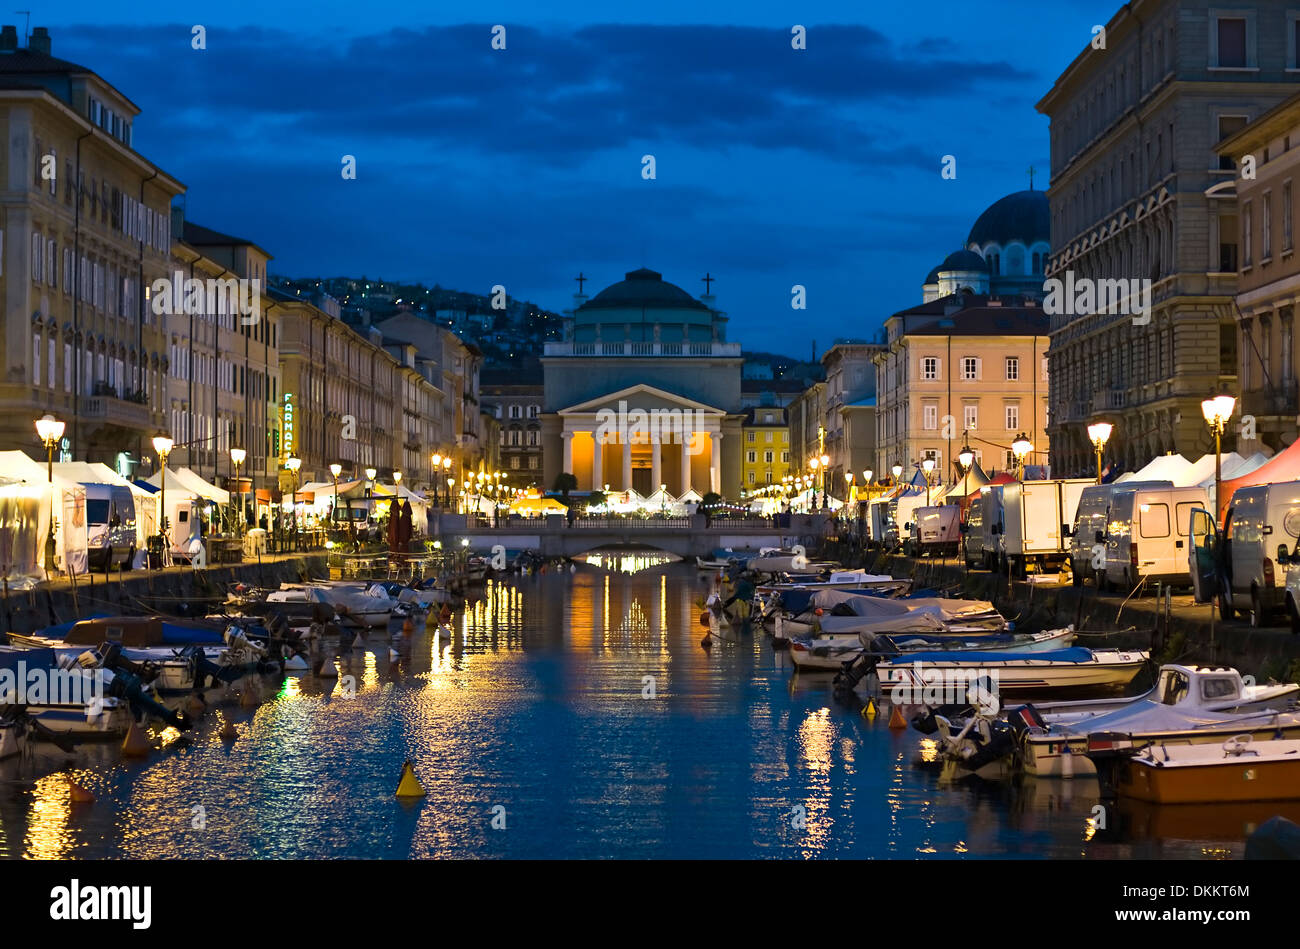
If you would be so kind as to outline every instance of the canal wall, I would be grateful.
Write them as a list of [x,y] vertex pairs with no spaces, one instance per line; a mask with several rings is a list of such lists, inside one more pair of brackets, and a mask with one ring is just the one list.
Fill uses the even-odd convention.
[[1057,582],[1057,575],[1045,575],[1040,582],[1017,580],[985,570],[967,570],[959,559],[910,558],[873,551],[855,555],[832,545],[823,554],[880,573],[913,579],[917,586],[939,589],[950,595],[987,600],[1025,632],[1073,624],[1079,635],[1078,644],[1092,648],[1149,648],[1156,660],[1228,665],[1261,679],[1300,681],[1300,636],[1293,635],[1288,624],[1255,629],[1244,620],[1222,621],[1210,604],[1196,604],[1186,589],[1175,589],[1170,597],[1145,590],[1142,596],[1098,592],[1091,584],[1075,587]]
[[4,632],[31,633],[47,626],[99,614],[137,615],[157,612],[180,617],[203,615],[225,600],[229,586],[239,582],[255,586],[277,588],[283,580],[293,582],[329,576],[324,553],[278,557],[271,561],[247,563],[196,570],[188,567],[174,567],[159,571],[134,571],[80,576],[75,587],[67,581],[39,585],[31,590],[0,592],[0,627]]

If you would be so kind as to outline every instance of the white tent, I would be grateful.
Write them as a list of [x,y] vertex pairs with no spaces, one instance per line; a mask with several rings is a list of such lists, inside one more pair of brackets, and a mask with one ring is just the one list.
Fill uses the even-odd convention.
[[1193,483],[1187,480],[1193,464],[1180,454],[1167,454],[1154,459],[1139,471],[1128,473],[1116,479],[1117,484],[1128,481],[1169,481],[1176,485]]
[[[50,528],[51,500],[51,481],[46,465],[33,460],[20,450],[0,451],[0,573],[9,576],[11,586],[27,586],[44,577],[44,544]],[[86,572],[86,520],[84,487],[56,472],[52,480],[59,529],[56,533],[55,562],[58,569],[67,572]]]
[[140,487],[122,476],[108,466],[101,463],[81,462],[55,462],[54,467],[55,473],[70,481],[74,481],[83,485],[109,485],[127,488],[132,493],[136,515],[137,556],[147,550],[147,539],[157,533],[157,495]]
[[[168,532],[172,552],[189,556],[192,540],[200,536],[200,517],[196,513],[196,507],[200,508],[208,502],[227,504],[229,500],[229,492],[219,489],[205,481],[191,470],[185,467],[178,469],[166,469],[165,494],[166,509],[160,513],[168,522]],[[163,472],[159,471],[144,482],[158,488],[163,483]]]

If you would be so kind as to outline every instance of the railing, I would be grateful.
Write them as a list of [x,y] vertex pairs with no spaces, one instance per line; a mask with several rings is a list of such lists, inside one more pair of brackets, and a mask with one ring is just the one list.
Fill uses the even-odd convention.
[[544,356],[688,356],[739,357],[742,353],[740,343],[704,342],[643,342],[619,341],[615,342],[560,343],[556,342],[544,344]]
[[1242,396],[1242,414],[1260,416],[1294,416],[1300,413],[1300,399],[1296,380],[1292,379],[1278,385],[1254,389],[1244,392]]
[[81,398],[80,403],[80,414],[87,419],[103,419],[120,423],[129,427],[146,428],[150,426],[152,413],[148,405],[107,396]]
[[692,525],[691,517],[642,518],[581,516],[574,519],[573,528],[619,530],[649,530],[690,529]]

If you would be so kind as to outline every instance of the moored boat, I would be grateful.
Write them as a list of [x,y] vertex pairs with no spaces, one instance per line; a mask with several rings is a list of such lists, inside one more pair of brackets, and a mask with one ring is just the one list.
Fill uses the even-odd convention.
[[1300,739],[1254,740],[1250,732],[1233,736],[1220,743],[1173,745],[1162,741],[1139,748],[1117,748],[1107,733],[1091,735],[1086,755],[1096,768],[1103,797],[1123,797],[1160,804],[1208,804],[1262,801],[1300,800]]

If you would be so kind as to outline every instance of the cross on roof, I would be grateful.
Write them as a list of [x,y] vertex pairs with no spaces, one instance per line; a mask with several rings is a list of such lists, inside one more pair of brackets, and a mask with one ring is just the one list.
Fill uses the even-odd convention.
[[716,278],[712,278],[710,273],[706,272],[706,276],[702,279],[706,284],[706,295],[710,294],[711,284]]
[[581,295],[583,291],[583,283],[588,279],[581,271],[578,276],[574,280],[579,283],[579,294]]
[[1031,165],[1028,170],[1029,177],[1030,181],[1030,190],[1032,191],[1034,188],[1034,184],[1035,168]]

